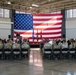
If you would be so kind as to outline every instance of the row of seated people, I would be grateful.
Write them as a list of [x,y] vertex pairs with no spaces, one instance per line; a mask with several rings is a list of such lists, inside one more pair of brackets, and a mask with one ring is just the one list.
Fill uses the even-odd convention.
[[13,41],[10,39],[5,42],[7,43],[3,43],[1,39],[0,40],[0,50],[2,48],[7,49],[5,48],[13,49],[18,48],[16,49],[25,48],[30,49],[30,45],[25,41],[27,40],[23,40],[22,44],[21,42],[20,44],[19,40],[15,40]]
[[[16,55],[21,57],[21,53],[24,52],[24,54],[26,54],[26,52],[25,52],[27,49],[28,53],[27,54],[29,53],[30,50],[30,45],[27,42],[26,40],[23,40],[23,42],[21,43],[19,42],[19,40],[12,41],[11,39],[8,40],[4,44],[0,38],[0,52],[2,52],[2,53],[0,53],[0,56],[2,56],[2,58],[4,58],[5,59],[5,57],[7,57],[8,55],[12,56],[12,55],[15,56]],[[27,55],[28,56],[28,55]]]
[[[63,54],[68,54],[68,52],[70,52],[70,50],[73,50],[72,52],[74,52],[74,53],[69,53],[69,56],[70,54],[74,54],[75,57],[75,54],[76,54],[76,40],[70,40],[70,41],[69,40],[68,41],[67,40],[62,40],[61,42],[60,40],[53,40],[54,41],[46,40],[45,43],[43,44],[42,51],[43,54],[45,54],[45,50],[48,49],[52,50],[53,53],[53,56],[55,56],[55,54],[58,56],[60,56],[61,55],[62,56]],[[61,51],[64,50],[67,51],[67,53],[64,53],[62,54],[62,52]],[[54,50],[58,50],[59,51],[59,53],[56,53],[54,54],[54,52],[58,52]],[[73,50],[74,49],[74,50]],[[60,51],[59,51],[60,50]],[[60,53],[61,53],[61,54]],[[58,55],[57,55],[58,54]],[[62,55],[61,54],[62,54]]]
[[70,39],[72,40],[68,40],[62,39],[64,40],[43,40],[40,45],[41,49],[47,48],[56,49],[57,47],[57,49],[70,48],[75,48],[76,46],[76,40]]

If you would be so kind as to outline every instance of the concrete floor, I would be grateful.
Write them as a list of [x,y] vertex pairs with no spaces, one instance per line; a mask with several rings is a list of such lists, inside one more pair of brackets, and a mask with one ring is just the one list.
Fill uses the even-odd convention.
[[76,75],[76,60],[44,60],[43,62],[41,55],[40,56],[40,51],[38,49],[34,50],[36,49],[31,49],[31,50],[30,54],[29,59],[19,60],[0,60],[0,75]]

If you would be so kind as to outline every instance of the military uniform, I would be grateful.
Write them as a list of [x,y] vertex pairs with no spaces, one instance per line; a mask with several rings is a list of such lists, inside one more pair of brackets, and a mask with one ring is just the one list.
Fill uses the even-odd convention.
[[64,48],[68,48],[68,43],[62,43],[61,49],[62,48],[63,49]]
[[31,47],[26,43],[23,43],[21,47],[21,48],[28,49]]
[[76,48],[76,42],[73,43],[73,48]]
[[14,49],[20,49],[20,44],[16,43],[14,43],[12,47]]
[[60,45],[54,44],[53,47],[53,49],[60,49]]
[[52,49],[52,45],[49,43],[45,43],[47,44],[44,44],[43,49],[43,53],[44,51],[44,49]]
[[12,44],[7,42],[7,43],[4,44],[4,49],[11,49],[12,48]]
[[2,49],[3,48],[3,44],[1,42],[0,44],[0,49]]

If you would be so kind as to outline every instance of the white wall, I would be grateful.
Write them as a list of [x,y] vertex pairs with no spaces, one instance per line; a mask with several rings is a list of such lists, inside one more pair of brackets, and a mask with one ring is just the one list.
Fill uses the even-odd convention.
[[7,18],[0,18],[0,38],[4,39],[8,39],[8,35],[11,35],[11,20]]
[[66,38],[76,38],[76,18],[67,18],[66,21]]

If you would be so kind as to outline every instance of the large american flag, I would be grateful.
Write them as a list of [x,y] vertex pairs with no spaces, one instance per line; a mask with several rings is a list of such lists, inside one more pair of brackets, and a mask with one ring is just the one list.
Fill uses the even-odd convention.
[[31,43],[38,43],[43,39],[55,39],[63,37],[62,36],[61,32],[62,34],[62,19],[63,15],[60,13],[62,12],[58,13],[46,14],[20,14],[16,13],[14,19],[14,38],[16,38],[16,34],[19,33],[22,37],[23,38],[28,38],[29,39]]

